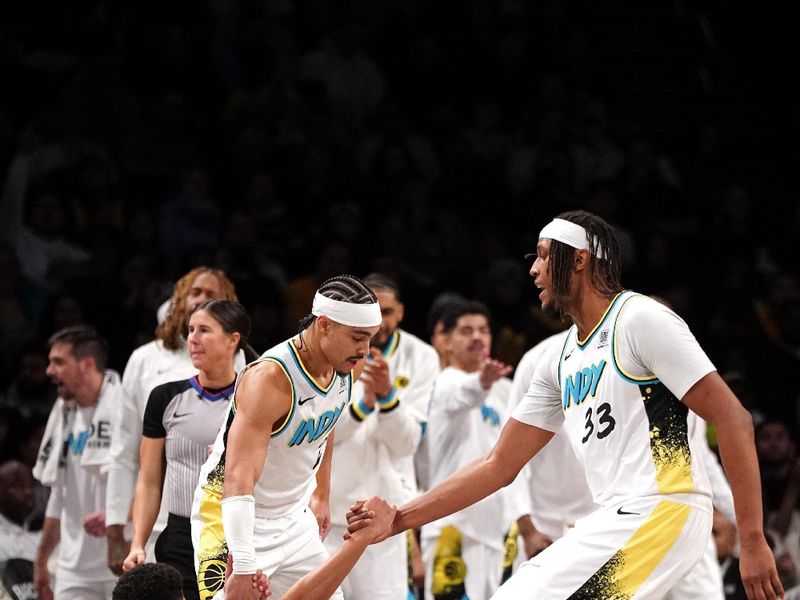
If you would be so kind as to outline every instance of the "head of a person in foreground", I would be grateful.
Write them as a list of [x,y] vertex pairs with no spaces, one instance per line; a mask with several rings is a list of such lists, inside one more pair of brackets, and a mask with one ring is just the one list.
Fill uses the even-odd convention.
[[144,563],[125,573],[118,579],[112,594],[112,600],[183,600],[181,575],[178,570],[171,566],[163,563]]

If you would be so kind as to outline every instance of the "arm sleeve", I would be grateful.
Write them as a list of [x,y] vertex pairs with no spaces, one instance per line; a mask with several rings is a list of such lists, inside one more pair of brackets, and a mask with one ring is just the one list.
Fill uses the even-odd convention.
[[61,519],[62,517],[63,501],[63,488],[60,486],[56,487],[51,487],[45,514],[46,518]]
[[172,395],[170,392],[170,384],[160,385],[153,389],[148,400],[144,415],[142,431],[143,435],[152,438],[165,438],[167,434],[163,422],[166,409],[172,399]]
[[122,403],[118,411],[115,411],[112,426],[111,460],[109,469],[106,498],[106,525],[126,524],[134,494],[139,464],[138,452],[142,433],[142,417],[138,408],[136,396],[138,388],[137,382],[141,376],[141,361],[135,353],[130,358],[123,375],[123,393],[121,397]]
[[715,369],[686,324],[676,313],[650,298],[638,296],[630,299],[621,310],[619,318],[624,325],[623,343],[615,342],[615,358],[623,374],[641,378],[654,376],[664,383],[676,397],[682,399],[695,383]]

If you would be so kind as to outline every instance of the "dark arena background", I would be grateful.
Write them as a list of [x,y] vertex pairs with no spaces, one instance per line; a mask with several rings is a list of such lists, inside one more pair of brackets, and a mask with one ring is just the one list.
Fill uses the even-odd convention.
[[[728,3],[717,0],[420,1],[230,0],[120,3],[82,0],[58,3],[6,1],[0,10],[0,453],[32,465],[56,391],[45,375],[48,336],[67,325],[91,324],[110,341],[110,366],[121,373],[132,350],[153,338],[157,313],[179,277],[198,264],[222,268],[253,319],[252,345],[259,353],[295,332],[319,284],[334,274],[382,272],[399,282],[407,310],[403,328],[428,340],[427,311],[438,296],[451,291],[485,302],[492,310],[496,356],[513,366],[532,345],[564,327],[560,321],[541,312],[525,254],[534,250],[539,230],[558,212],[580,208],[599,214],[614,226],[622,245],[624,286],[665,299],[686,320],[720,372],[755,418],[757,436],[769,424],[785,444],[761,457],[766,513],[777,510],[797,483],[795,446],[800,408],[800,275],[796,253],[800,235],[800,104],[795,84],[797,35],[782,3]],[[790,558],[800,562],[800,524],[780,531]]]

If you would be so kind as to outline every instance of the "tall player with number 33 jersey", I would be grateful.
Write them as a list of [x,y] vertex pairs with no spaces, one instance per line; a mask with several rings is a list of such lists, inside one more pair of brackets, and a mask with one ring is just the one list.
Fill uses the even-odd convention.
[[[567,534],[523,565],[493,596],[494,600],[634,600],[662,598],[703,557],[711,527],[710,487],[700,453],[688,436],[688,410],[716,426],[720,451],[731,486],[741,543],[740,570],[750,600],[774,599],[783,596],[773,557],[764,537],[758,467],[753,440],[752,418],[715,370],[684,322],[672,311],[650,299],[622,289],[619,245],[612,228],[602,218],[580,210],[560,215],[541,230],[530,274],[539,288],[542,307],[569,316],[574,323],[563,345],[540,361],[527,394],[518,405],[491,451],[397,511],[391,532],[416,527],[474,503],[513,481],[521,468],[563,427],[584,468],[597,510],[577,522]],[[350,531],[358,530],[360,513],[350,518]]]

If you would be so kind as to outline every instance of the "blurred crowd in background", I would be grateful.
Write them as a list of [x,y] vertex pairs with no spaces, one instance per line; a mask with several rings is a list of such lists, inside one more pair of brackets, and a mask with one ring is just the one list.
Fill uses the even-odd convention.
[[[514,366],[528,348],[565,325],[540,311],[527,260],[542,226],[560,211],[583,207],[614,224],[624,251],[624,283],[634,290],[664,297],[689,324],[719,370],[756,418],[767,509],[778,509],[796,475],[800,365],[800,277],[794,250],[800,236],[798,190],[800,103],[787,91],[792,33],[781,14],[712,2],[673,2],[472,0],[468,2],[260,0],[123,4],[86,0],[62,4],[4,3],[0,8],[0,182],[0,453],[32,465],[55,390],[45,375],[48,336],[67,325],[92,324],[109,340],[112,367],[121,372],[132,349],[153,338],[158,313],[180,275],[201,264],[224,269],[253,320],[252,346],[260,352],[295,332],[320,282],[335,274],[380,271],[399,281],[406,305],[404,328],[426,339],[428,310],[437,296],[451,291],[484,301],[492,311],[496,356]],[[792,546],[800,561],[800,540]]]

